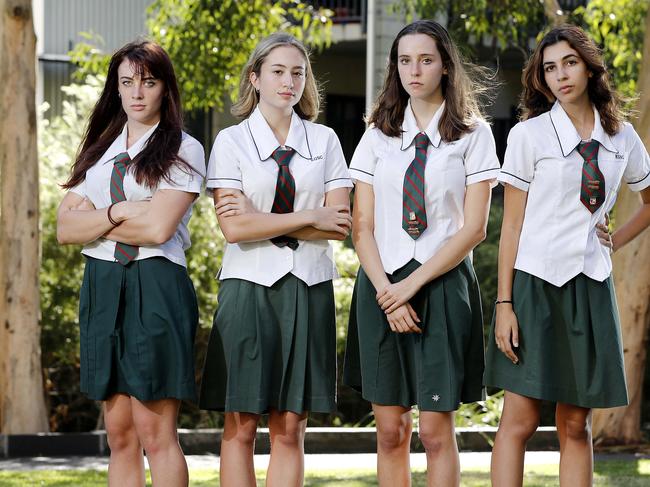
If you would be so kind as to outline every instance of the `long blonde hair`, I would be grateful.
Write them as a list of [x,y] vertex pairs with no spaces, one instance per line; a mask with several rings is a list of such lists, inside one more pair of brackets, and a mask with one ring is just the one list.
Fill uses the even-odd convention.
[[294,108],[295,112],[302,118],[312,121],[318,116],[320,105],[320,94],[311,66],[308,52],[304,45],[292,35],[278,31],[261,40],[252,53],[242,71],[240,81],[238,101],[231,107],[231,114],[241,119],[247,118],[255,109],[259,100],[259,96],[250,81],[250,76],[253,72],[259,77],[262,65],[272,50],[281,46],[292,46],[299,50],[305,58],[305,87],[301,98]]

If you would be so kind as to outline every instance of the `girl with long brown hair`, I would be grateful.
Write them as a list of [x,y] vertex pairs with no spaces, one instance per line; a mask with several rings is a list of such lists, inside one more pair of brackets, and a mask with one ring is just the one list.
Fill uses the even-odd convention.
[[167,53],[155,43],[144,41],[128,44],[116,52],[111,59],[104,88],[93,111],[70,177],[63,187],[69,190],[58,209],[57,236],[61,244],[82,244],[86,262],[80,300],[81,390],[92,399],[103,401],[104,418],[111,454],[108,476],[110,486],[145,486],[143,448],[146,453],[154,483],[175,486],[188,486],[187,466],[177,438],[176,421],[181,399],[195,400],[194,355],[194,336],[198,320],[196,297],[186,269],[185,251],[190,245],[188,226],[193,204],[200,191],[205,172],[204,150],[197,141],[182,131],[181,103],[173,67]]
[[[488,345],[485,385],[506,389],[502,415],[492,455],[492,483],[498,487],[522,486],[525,446],[539,424],[541,399],[556,402],[556,422],[560,448],[560,486],[582,487],[593,484],[593,457],[591,431],[591,409],[625,406],[627,399],[618,314],[611,275],[612,267],[610,253],[619,249],[650,225],[650,157],[632,126],[624,120],[617,93],[611,86],[606,68],[596,44],[578,27],[567,25],[555,28],[545,35],[524,69],[523,120],[510,131],[504,164],[498,179],[505,185],[504,212],[499,253],[498,290],[495,320]],[[634,191],[639,191],[643,201],[640,210],[610,236],[604,224],[623,180]]]
[[454,486],[460,483],[459,459],[454,430],[454,412],[461,403],[482,400],[483,345],[482,316],[478,283],[471,262],[471,250],[485,238],[492,184],[499,171],[493,136],[478,107],[477,95],[483,88],[470,81],[467,68],[446,30],[433,20],[420,20],[405,27],[397,36],[391,48],[385,84],[369,120],[371,124],[354,153],[349,171],[356,180],[353,216],[353,241],[361,262],[353,296],[343,381],[361,391],[364,398],[371,402],[377,426],[378,477],[380,486],[410,486],[409,459],[413,405],[419,408],[419,436],[427,454],[427,485]]

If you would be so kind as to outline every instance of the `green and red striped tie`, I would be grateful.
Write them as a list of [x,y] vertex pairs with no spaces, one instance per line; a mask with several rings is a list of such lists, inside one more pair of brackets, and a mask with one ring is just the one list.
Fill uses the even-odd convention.
[[[110,189],[111,199],[112,203],[117,203],[126,200],[124,189],[124,178],[126,174],[128,164],[131,162],[130,156],[126,151],[117,155],[114,160],[114,164],[111,176]],[[127,244],[116,242],[114,254],[115,259],[122,265],[126,265],[130,262],[137,256],[139,247]]]
[[415,136],[415,157],[407,169],[404,179],[403,192],[403,220],[402,225],[404,230],[415,240],[420,236],[427,226],[427,220],[425,202],[425,171],[427,151],[429,139],[425,132],[421,132]]
[[605,181],[604,177],[598,166],[598,160],[599,142],[595,140],[587,142],[581,142],[578,146],[578,152],[584,160],[582,168],[582,178],[580,198],[584,206],[593,214],[604,202],[606,193]]
[[[293,148],[288,148],[284,149],[279,146],[272,154],[272,158],[278,163],[278,173],[276,185],[275,195],[272,208],[272,213],[289,213],[293,212],[295,195],[295,181],[289,169],[289,164],[295,152]],[[279,247],[287,246],[294,251],[298,246],[298,240],[292,237],[283,236],[279,236],[271,239],[274,244]]]

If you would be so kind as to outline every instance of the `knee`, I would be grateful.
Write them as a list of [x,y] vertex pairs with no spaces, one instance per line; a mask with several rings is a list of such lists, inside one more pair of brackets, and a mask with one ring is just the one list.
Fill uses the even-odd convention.
[[566,437],[571,440],[583,442],[591,440],[591,425],[589,420],[586,416],[585,418],[568,418],[563,420],[564,424],[564,429],[566,433]]
[[113,454],[117,454],[125,452],[130,453],[141,448],[139,440],[134,425],[131,423],[119,424],[112,424],[106,423],[106,429],[108,446]]
[[178,444],[178,437],[175,429],[170,432],[155,421],[142,421],[137,427],[139,441],[144,449],[148,456],[154,455],[160,451],[165,450],[172,444]]
[[384,451],[389,451],[403,448],[405,444],[410,446],[410,434],[411,432],[410,417],[408,421],[398,420],[387,422],[377,423],[377,440],[378,448]]
[[435,431],[429,428],[424,429],[421,427],[418,435],[421,443],[424,448],[426,453],[430,455],[435,455],[444,450],[454,443],[453,432],[443,431]]
[[249,422],[251,423],[228,424],[225,426],[223,434],[223,439],[228,442],[233,442],[243,446],[252,448],[256,439],[257,427],[257,422]]
[[290,448],[301,448],[304,443],[305,426],[304,422],[295,420],[286,420],[288,421],[283,421],[281,425],[270,425],[274,430],[270,432],[271,434],[273,443],[278,442],[284,446]]
[[513,418],[509,421],[503,421],[499,424],[498,435],[513,438],[524,442],[531,438],[539,426],[539,416],[522,416],[524,417]]

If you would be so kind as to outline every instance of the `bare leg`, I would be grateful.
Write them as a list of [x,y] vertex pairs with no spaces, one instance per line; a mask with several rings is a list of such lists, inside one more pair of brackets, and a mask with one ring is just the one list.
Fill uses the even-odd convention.
[[372,404],[377,428],[377,468],[379,487],[407,487],[411,486],[410,461],[410,445],[412,426],[411,410],[400,406],[385,406]]
[[560,446],[560,485],[570,487],[584,487],[593,485],[593,452],[591,428],[591,409],[568,404],[558,403],[556,409],[556,422]]
[[267,474],[266,485],[270,487],[302,487],[304,480],[304,438],[307,422],[307,413],[299,414],[287,411],[271,410],[269,417],[269,425],[271,444],[270,462]]
[[526,443],[536,430],[539,424],[540,406],[540,400],[530,398],[506,391],[503,410],[493,449],[491,461],[491,478],[493,487],[521,487],[523,482],[524,460]]
[[153,401],[142,402],[132,397],[131,400],[134,422],[140,442],[145,449],[151,472],[153,486],[178,487],[187,487],[189,482],[187,465],[178,441],[176,422],[180,405],[180,401],[176,399],[165,399]]
[[256,483],[253,459],[254,459],[254,446],[258,423],[260,416],[255,414],[232,412],[226,412],[220,457],[220,486],[225,487],[256,487]]
[[108,443],[111,450],[108,472],[108,486],[113,487],[144,487],[145,483],[144,461],[142,449],[133,421],[130,396],[123,394],[115,394],[104,402],[104,417]]
[[419,437],[425,449],[427,461],[427,487],[447,487],[460,486],[460,462],[454,427],[454,412],[440,412],[420,411],[419,422]]

